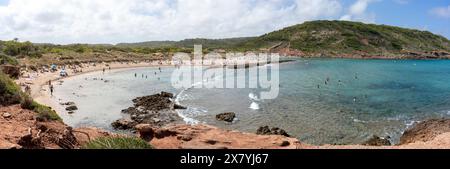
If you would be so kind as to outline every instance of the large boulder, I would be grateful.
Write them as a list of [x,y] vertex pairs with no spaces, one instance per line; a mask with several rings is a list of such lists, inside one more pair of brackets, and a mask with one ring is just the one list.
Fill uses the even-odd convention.
[[[165,92],[161,92],[161,93],[153,95],[148,96],[140,97],[133,99],[134,105],[126,109],[122,110],[122,113],[130,115],[130,118],[134,125],[139,124],[148,124],[154,127],[160,127],[164,126],[168,124],[173,124],[177,123],[182,122],[182,119],[174,109],[182,109],[186,107],[178,105],[173,102],[173,94]],[[124,126],[117,122],[120,121],[116,121],[111,125],[120,126]],[[117,129],[122,129],[125,127],[114,127]],[[129,129],[128,126],[124,128]]]
[[270,128],[268,127],[270,126],[262,126],[258,128],[256,134],[261,135],[281,135],[286,137],[290,137],[290,135],[284,130],[276,127]]
[[411,128],[405,131],[401,137],[400,140],[400,144],[404,144],[413,143],[419,141],[425,142],[428,141],[432,140],[437,136],[444,133],[449,132],[450,132],[450,119],[430,119],[432,120],[427,120],[416,124]]
[[139,134],[140,138],[141,138],[147,141],[151,141],[153,138],[155,133],[155,129],[151,126],[153,125],[147,124],[139,124],[134,127],[135,129]]
[[233,122],[234,118],[235,120],[236,114],[233,112],[228,112],[224,113],[218,114],[217,113],[216,118],[218,121]]
[[169,98],[173,98],[174,96],[172,93],[164,92],[165,91],[161,92],[160,96],[163,97]]
[[139,107],[143,109],[143,110],[158,111],[166,109],[172,109],[174,108],[174,104],[170,97],[168,96],[173,96],[173,94],[170,94],[162,92],[161,94],[150,95],[150,96],[139,97],[135,99],[133,99],[134,105],[134,107],[138,108]]
[[78,107],[74,105],[73,105],[66,107],[66,110],[69,111],[73,111],[78,110]]

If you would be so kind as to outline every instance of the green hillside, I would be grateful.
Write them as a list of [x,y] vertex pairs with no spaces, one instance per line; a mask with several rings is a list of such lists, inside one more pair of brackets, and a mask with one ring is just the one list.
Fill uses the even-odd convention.
[[180,41],[152,41],[136,43],[122,43],[115,45],[118,47],[139,47],[160,48],[167,47],[188,48],[193,48],[193,46],[198,44],[202,44],[204,48],[212,49],[227,48],[233,48],[237,45],[241,43],[246,42],[250,40],[255,39],[254,37],[244,37],[242,38],[238,38],[216,39],[205,39],[201,38],[193,39],[187,39]]
[[359,52],[363,52],[369,54],[379,55],[398,54],[408,52],[419,53],[423,53],[435,51],[439,51],[450,52],[450,41],[442,36],[436,35],[429,32],[384,25],[366,24],[357,22],[341,21],[312,21],[278,30],[240,44],[236,47],[241,50],[249,50],[263,48],[270,48],[274,46],[279,46],[286,47],[308,53],[343,54],[351,54]]

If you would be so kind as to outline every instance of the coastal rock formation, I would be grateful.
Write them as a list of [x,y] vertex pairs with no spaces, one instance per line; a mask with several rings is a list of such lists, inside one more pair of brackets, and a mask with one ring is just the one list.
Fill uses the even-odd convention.
[[140,97],[133,99],[134,105],[135,106],[122,110],[122,113],[130,115],[130,120],[126,120],[122,119],[116,121],[112,124],[115,129],[133,129],[136,125],[141,124],[148,124],[152,126],[159,127],[174,123],[178,123],[182,121],[182,119],[177,113],[174,109],[181,109],[186,107],[175,104],[173,100],[174,95],[166,92],[162,92],[158,94],[148,96]]
[[424,142],[432,140],[437,136],[444,133],[450,132],[450,119],[432,119],[430,120],[424,121],[416,124],[411,128],[405,131],[401,137],[400,140],[400,145],[405,144],[412,143],[420,141]]
[[78,107],[74,105],[73,105],[66,107],[66,110],[69,111],[73,111],[78,110]]
[[236,114],[233,112],[225,112],[227,113],[223,113],[216,115],[216,119],[219,121],[232,122],[233,122],[234,118],[235,120]]
[[[152,132],[148,132],[150,128],[146,128],[142,131],[152,134],[151,136],[147,135],[141,135],[141,138],[152,138],[149,143],[157,148],[166,149],[234,149],[238,148],[261,149],[295,149],[308,147],[308,145],[300,143],[297,139],[278,135],[258,135],[250,133],[242,133],[244,132],[226,130],[207,125],[170,125],[163,128],[155,129],[157,128],[152,128]],[[139,130],[141,134],[142,130]]]
[[137,124],[136,122],[129,120],[124,119],[120,119],[115,121],[111,124],[114,129],[126,130],[134,128]]
[[290,136],[285,130],[275,127],[274,127],[270,129],[269,126],[262,126],[258,128],[256,134],[261,135],[281,135],[286,137],[290,137]]
[[69,106],[75,105],[75,102],[67,102],[63,103],[59,103],[62,105]]
[[371,146],[390,146],[391,144],[390,139],[389,141],[389,137],[385,138],[384,138],[374,135],[374,136],[362,144],[362,145]]
[[92,128],[88,130],[86,129],[74,129],[59,121],[38,121],[37,115],[38,114],[30,110],[23,109],[18,105],[13,105],[0,107],[0,114],[11,114],[8,118],[0,118],[0,149],[8,148],[19,149],[76,149],[81,147],[87,141],[100,137],[110,135],[109,133],[96,129]]

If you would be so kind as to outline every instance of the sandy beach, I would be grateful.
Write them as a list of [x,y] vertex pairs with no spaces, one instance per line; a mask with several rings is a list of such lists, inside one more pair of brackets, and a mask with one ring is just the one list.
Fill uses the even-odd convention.
[[115,63],[96,63],[95,65],[91,64],[83,64],[75,68],[79,71],[73,71],[74,69],[67,69],[68,76],[62,77],[59,70],[54,72],[47,71],[42,73],[33,71],[24,72],[23,76],[16,80],[16,83],[20,85],[24,89],[26,85],[30,87],[30,94],[32,98],[36,101],[40,103],[51,107],[59,113],[64,108],[59,103],[53,99],[49,91],[48,81],[52,81],[53,84],[59,81],[76,76],[84,74],[89,73],[106,70],[111,71],[116,71],[126,69],[140,68],[147,67],[151,67],[172,66],[168,61],[163,61],[159,62],[155,61],[156,62],[145,62],[133,63],[129,62],[125,63],[113,62]]

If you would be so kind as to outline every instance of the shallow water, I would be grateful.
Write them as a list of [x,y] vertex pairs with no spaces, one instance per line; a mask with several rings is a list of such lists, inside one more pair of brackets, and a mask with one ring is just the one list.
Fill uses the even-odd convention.
[[[79,109],[75,114],[69,115],[65,112],[60,113],[65,122],[73,126],[92,126],[111,129],[110,123],[123,116],[120,111],[132,105],[131,100],[136,97],[153,94],[163,91],[178,93],[177,101],[189,107],[186,111],[179,112],[189,122],[199,122],[242,131],[255,132],[258,127],[263,125],[276,126],[284,129],[290,134],[305,142],[313,144],[355,144],[363,142],[374,134],[381,136],[392,136],[392,141],[396,142],[403,131],[414,122],[430,118],[445,117],[450,117],[450,61],[442,60],[429,61],[425,60],[361,60],[339,59],[299,59],[294,62],[281,64],[278,71],[280,75],[280,92],[278,98],[271,100],[260,100],[258,94],[263,89],[198,89],[180,90],[172,87],[170,79],[173,68],[163,68],[161,74],[157,68],[150,68],[130,69],[103,73],[101,72],[91,73],[66,79],[61,86],[56,86],[55,99],[61,99],[62,102],[73,101],[77,103]],[[234,124],[225,124],[214,119],[216,114],[230,111],[236,112],[238,119]],[[215,82],[209,78],[208,83]],[[104,80],[110,81],[105,84]],[[325,84],[327,77],[329,81]]]

